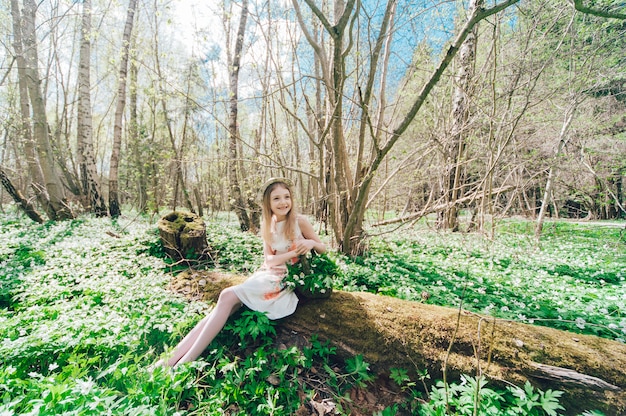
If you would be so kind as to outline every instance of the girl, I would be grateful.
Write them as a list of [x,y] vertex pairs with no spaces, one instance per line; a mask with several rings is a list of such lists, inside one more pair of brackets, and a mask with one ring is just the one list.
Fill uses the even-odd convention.
[[265,312],[270,319],[277,319],[290,315],[295,311],[298,301],[296,294],[291,290],[283,286],[282,279],[287,271],[285,263],[313,250],[319,253],[325,252],[326,248],[306,218],[297,214],[290,180],[283,178],[271,178],[262,187],[262,235],[264,246],[264,262],[261,268],[251,276],[242,284],[227,288],[222,291],[212,312],[198,323],[194,328],[176,347],[167,360],[159,360],[155,366],[173,366],[197,359],[224,326],[229,316],[243,304],[253,310]]

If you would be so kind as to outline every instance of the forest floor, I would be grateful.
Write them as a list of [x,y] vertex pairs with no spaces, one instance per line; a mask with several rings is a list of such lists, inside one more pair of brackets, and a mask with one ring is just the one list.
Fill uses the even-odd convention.
[[559,222],[563,222],[571,224],[582,225],[582,226],[587,225],[597,227],[605,227],[622,228],[626,229],[626,223],[623,221],[616,221],[596,220],[574,219],[551,219],[547,221],[555,223]]
[[[291,325],[303,316],[275,324],[236,318],[204,359],[171,371],[147,371],[147,367],[191,329],[210,309],[211,303],[199,298],[199,291],[173,291],[174,275],[185,270],[166,260],[153,220],[125,216],[116,221],[88,216],[72,221],[38,224],[9,211],[0,218],[0,414],[136,414],[139,407],[147,414],[223,414],[224,407],[232,406],[233,414],[252,414],[268,407],[290,409],[282,414],[309,414],[398,415],[421,397],[431,409],[442,402],[435,393],[441,376],[428,367],[430,380],[410,375],[411,388],[399,387],[392,367],[411,370],[415,365],[398,366],[390,348],[372,359],[362,353],[360,379],[349,374],[350,357],[327,353],[330,348],[322,344],[299,353],[276,349],[275,345],[294,345],[315,331],[314,325],[302,329]],[[358,304],[362,299],[380,304],[365,307],[381,312],[387,326],[410,301],[417,308],[467,308],[471,313],[569,331],[575,338],[593,335],[625,343],[626,321],[624,313],[626,256],[623,223],[608,226],[584,221],[574,224],[547,220],[540,248],[535,245],[533,223],[520,220],[500,221],[495,240],[469,233],[440,233],[426,225],[371,239],[368,255],[353,261],[338,257],[343,269],[343,279],[337,283],[340,312],[353,311],[350,319],[332,321],[342,325],[326,339],[341,339],[345,333],[358,341],[360,335],[346,324],[360,324]],[[230,284],[249,275],[262,261],[262,246],[259,239],[220,217],[206,219],[208,240],[218,252],[215,263],[201,273],[223,273],[229,276]],[[260,329],[277,329],[263,334],[263,348],[251,354],[247,347],[255,341],[241,336]],[[320,301],[328,317],[337,316],[331,301]],[[377,370],[383,360],[388,372],[366,372],[368,365]],[[384,312],[383,300],[402,304]],[[306,315],[313,303],[299,307],[296,314]],[[316,393],[299,398],[298,388]],[[269,374],[280,379],[279,386],[268,382]],[[324,360],[324,364],[310,367],[311,360]],[[426,335],[432,336],[431,326],[425,325]],[[319,312],[309,319],[322,318]]]
[[[323,363],[314,364],[312,368],[299,374],[297,384],[315,392],[312,398],[301,395],[301,406],[296,416],[334,414],[335,406],[340,405],[343,415],[347,409],[351,415],[373,415],[393,408],[396,415],[412,414],[407,409],[428,401],[430,381],[416,384],[410,389],[402,389],[390,376],[390,368],[413,368],[425,359],[433,365],[427,365],[428,374],[436,374],[441,353],[445,352],[445,345],[438,341],[449,339],[457,320],[454,310],[433,305],[418,304],[378,295],[337,291],[329,300],[303,301],[294,315],[278,325],[273,347],[280,351],[294,347],[303,350],[311,346],[309,340],[318,335],[323,339],[328,339],[342,351],[330,365],[336,377],[345,377],[345,355],[361,353],[367,362],[372,363],[370,368],[373,378],[363,385],[352,386],[341,397],[331,388],[333,381]],[[567,368],[575,368],[563,357],[572,354],[573,360],[582,366],[589,362],[597,371],[598,357],[606,348],[607,341],[600,338],[563,332],[539,326],[525,325],[515,326],[511,322],[498,329],[498,339],[490,374],[498,379],[504,377],[497,372],[498,360],[510,356],[533,356],[533,341],[541,340],[542,354],[548,363],[562,363]],[[224,288],[242,282],[247,277],[238,273],[196,270],[178,274],[172,277],[169,289],[193,302],[212,303]],[[458,341],[454,356],[449,362],[452,374],[459,370],[471,374],[476,360],[470,357],[469,363],[463,361],[462,345],[469,345],[466,338],[474,336],[475,328],[466,322],[473,314],[463,310],[463,324],[457,327],[456,337]],[[504,369],[513,373],[518,364],[506,362]],[[605,357],[606,362],[624,362],[616,357]],[[413,341],[420,339],[419,350],[413,350]],[[243,357],[255,353],[252,349],[238,354]],[[403,347],[398,348],[394,340],[402,340]],[[523,338],[523,352],[518,350]],[[578,398],[578,392],[565,392],[571,394]],[[457,379],[455,373],[447,376]],[[553,353],[556,361],[549,360]],[[574,345],[572,350],[565,345]],[[423,332],[415,328],[426,328]]]
[[[366,387],[355,386],[349,389],[341,400],[341,406],[344,411],[349,409],[349,413],[353,416],[372,416],[396,404],[405,402],[410,398],[400,390],[398,385],[383,374],[377,374],[374,379],[368,382]],[[199,301],[208,301],[217,297],[219,291],[228,285],[238,283],[246,278],[243,276],[213,271],[193,271],[194,280],[192,285],[186,273],[173,275],[169,288],[173,292],[183,296],[192,302]],[[301,397],[302,405],[294,416],[318,416],[340,414],[336,412],[337,400],[331,389],[327,387],[331,383],[322,363],[314,364],[309,373],[300,375],[300,384],[307,386],[316,392],[313,398],[307,401],[307,397]],[[283,349],[295,346],[301,349],[307,346],[308,340],[290,330],[278,325],[274,348]],[[343,363],[339,363],[332,369],[340,375]],[[197,285],[197,282],[205,280],[213,283]],[[410,414],[399,411],[395,415]]]

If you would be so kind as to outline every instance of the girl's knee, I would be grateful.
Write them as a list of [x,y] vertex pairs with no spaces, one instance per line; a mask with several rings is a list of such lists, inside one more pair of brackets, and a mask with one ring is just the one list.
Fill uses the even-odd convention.
[[231,305],[233,305],[237,303],[239,303],[239,299],[232,287],[228,287],[221,292],[218,299],[218,303],[221,302],[227,303]]

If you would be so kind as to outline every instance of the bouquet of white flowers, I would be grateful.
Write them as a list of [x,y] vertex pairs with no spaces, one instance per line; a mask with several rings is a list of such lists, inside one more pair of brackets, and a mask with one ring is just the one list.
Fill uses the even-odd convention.
[[328,298],[332,292],[334,280],[340,271],[338,265],[326,253],[318,254],[314,251],[306,255],[299,256],[299,260],[294,264],[287,263],[288,272],[283,281],[286,286],[294,288],[297,294],[307,298]]

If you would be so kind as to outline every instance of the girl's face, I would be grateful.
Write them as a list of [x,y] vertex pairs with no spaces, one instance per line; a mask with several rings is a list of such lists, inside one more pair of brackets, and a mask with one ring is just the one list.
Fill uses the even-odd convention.
[[287,215],[291,209],[292,205],[291,196],[290,191],[284,187],[280,185],[278,185],[271,191],[270,196],[270,206],[272,213],[276,216],[276,220],[279,221],[285,220]]

